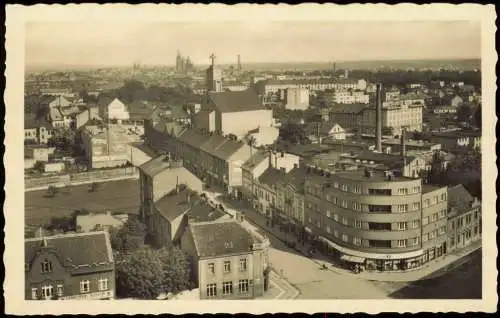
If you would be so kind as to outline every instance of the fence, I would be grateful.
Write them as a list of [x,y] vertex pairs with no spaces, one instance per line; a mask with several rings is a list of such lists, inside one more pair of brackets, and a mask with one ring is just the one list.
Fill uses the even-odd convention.
[[78,173],[70,174],[43,176],[25,178],[25,190],[28,190],[41,187],[68,185],[82,183],[88,183],[96,181],[103,181],[111,179],[124,178],[130,177],[130,178],[138,176],[138,169],[135,167],[122,167],[124,168],[119,168],[96,170]]

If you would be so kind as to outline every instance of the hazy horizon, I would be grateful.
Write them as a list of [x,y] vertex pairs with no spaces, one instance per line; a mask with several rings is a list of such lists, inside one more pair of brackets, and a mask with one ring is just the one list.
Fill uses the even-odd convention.
[[136,25],[120,23],[28,23],[26,30],[26,51],[25,62],[27,67],[65,66],[126,66],[136,62],[146,65],[174,65],[177,49],[185,56],[189,56],[195,65],[208,65],[210,53],[215,52],[218,64],[235,64],[239,53],[243,64],[268,63],[316,63],[364,61],[421,60],[448,60],[481,59],[480,24],[472,21],[430,21],[426,22],[274,22],[260,23],[236,22],[162,23],[143,23]]

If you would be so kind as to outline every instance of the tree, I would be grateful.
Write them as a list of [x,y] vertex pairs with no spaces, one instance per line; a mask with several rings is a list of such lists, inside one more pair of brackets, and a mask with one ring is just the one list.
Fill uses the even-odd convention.
[[481,128],[482,126],[482,114],[481,107],[479,104],[476,109],[474,113],[474,120],[477,127]]
[[75,132],[67,127],[58,127],[54,129],[53,135],[50,141],[49,140],[50,145],[54,146],[59,150],[67,152],[72,152],[75,145],[76,136]]
[[153,250],[149,247],[144,246],[126,255],[122,256],[120,260],[116,262],[116,290],[117,294],[123,297],[133,297],[145,299],[155,299],[159,294],[163,292],[162,286],[163,284],[162,279],[164,267],[158,253]]
[[33,169],[40,172],[44,172],[45,168],[45,163],[41,161],[36,161],[35,165],[34,163]]
[[178,248],[163,248],[159,250],[155,250],[148,246],[144,246],[124,256],[116,263],[116,272],[117,294],[123,297],[133,297],[145,299],[156,299],[159,294],[171,292],[177,293],[183,290],[190,289],[193,285],[190,280],[191,272],[191,266],[189,261],[185,254]]
[[118,251],[121,253],[129,253],[134,250],[140,247],[144,244],[146,233],[146,228],[144,224],[139,220],[137,216],[130,216],[123,226],[123,227],[118,230],[110,230],[111,244],[113,249]]

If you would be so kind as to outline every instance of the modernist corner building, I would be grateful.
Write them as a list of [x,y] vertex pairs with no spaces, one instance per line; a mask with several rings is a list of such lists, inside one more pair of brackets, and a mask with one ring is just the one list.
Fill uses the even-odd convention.
[[447,229],[447,188],[423,184],[422,179],[406,177],[400,174],[389,171],[360,170],[331,172],[308,167],[308,173],[305,184],[306,224],[306,231],[317,234],[316,239],[322,242],[334,256],[348,263],[360,264],[369,270],[388,271],[416,268],[446,253]]

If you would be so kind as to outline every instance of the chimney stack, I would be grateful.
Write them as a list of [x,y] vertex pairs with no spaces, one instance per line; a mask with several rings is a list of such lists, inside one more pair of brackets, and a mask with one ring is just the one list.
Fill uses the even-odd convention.
[[402,171],[402,175],[404,175],[404,172],[406,164],[406,132],[405,128],[402,128],[401,131],[401,138],[400,145],[401,149],[400,150],[401,162],[402,168],[401,166]]
[[382,152],[382,142],[381,138],[382,132],[382,97],[381,99],[382,93],[382,85],[381,83],[377,83],[376,88],[376,151],[378,152]]

